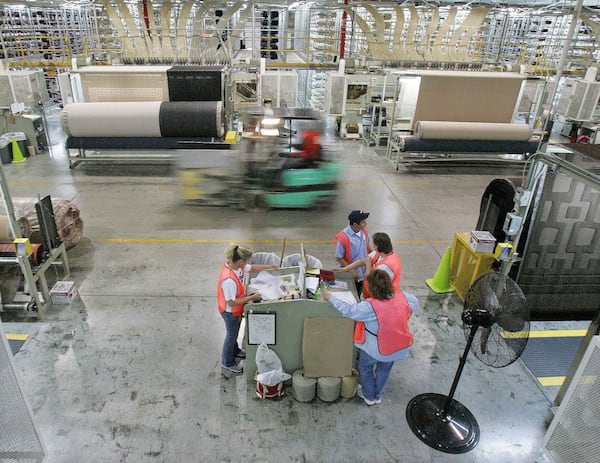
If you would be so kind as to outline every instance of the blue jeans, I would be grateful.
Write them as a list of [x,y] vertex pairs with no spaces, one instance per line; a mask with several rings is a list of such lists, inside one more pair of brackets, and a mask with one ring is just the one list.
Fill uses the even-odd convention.
[[394,362],[384,362],[378,361],[369,355],[364,351],[361,350],[358,366],[362,388],[362,391],[365,398],[369,400],[380,400],[384,389],[389,378]]
[[221,315],[225,323],[226,331],[226,335],[222,350],[222,360],[221,358],[222,365],[228,367],[236,365],[235,355],[241,351],[237,343],[238,336],[242,318],[241,316],[237,317],[233,316],[230,312],[223,312]]

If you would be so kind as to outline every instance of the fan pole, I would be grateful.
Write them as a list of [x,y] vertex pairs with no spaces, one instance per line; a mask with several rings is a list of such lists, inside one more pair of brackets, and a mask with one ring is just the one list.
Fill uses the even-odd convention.
[[459,366],[457,370],[448,396],[444,406],[441,413],[443,418],[446,418],[457,387],[463,370],[466,363],[467,356],[473,342],[476,332],[479,327],[477,325],[473,325],[470,329],[470,333],[462,357],[461,355]]

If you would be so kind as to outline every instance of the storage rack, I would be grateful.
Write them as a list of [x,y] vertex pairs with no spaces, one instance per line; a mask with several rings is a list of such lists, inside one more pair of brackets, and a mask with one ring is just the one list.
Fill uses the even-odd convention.
[[[254,29],[253,34],[262,42],[259,53],[270,60],[269,67],[321,67],[334,69],[341,54],[340,30],[345,23],[344,57],[367,66],[367,61],[380,61],[387,67],[432,69],[437,68],[485,66],[527,66],[526,73],[548,75],[556,72],[572,19],[575,2],[564,2],[550,6],[519,6],[509,5],[478,7],[467,5],[401,4],[394,2],[365,2],[319,6],[306,2],[288,10],[271,4],[250,2],[245,4],[248,20],[234,25],[237,13],[232,18],[232,27],[245,31],[248,24]],[[115,56],[122,56],[124,43],[132,38],[121,36],[108,19],[105,5],[90,2],[74,7],[17,6],[7,5],[0,7],[0,57],[8,59],[10,66],[70,67],[70,58],[77,56],[94,59],[109,64]],[[565,67],[568,72],[579,73],[600,59],[598,40],[600,25],[600,8],[587,6],[578,20]],[[200,35],[214,27],[215,6],[194,5],[187,25],[183,28],[178,23],[183,6],[173,2],[169,16],[169,27],[179,26],[170,32],[169,41],[182,39],[177,35],[185,33],[190,55],[208,52],[198,48]],[[468,49],[467,61],[440,60],[444,55],[444,47],[451,46],[452,33],[457,33],[474,8],[486,8],[486,17],[469,42],[461,45]],[[135,5],[127,2],[134,24],[144,24]],[[240,52],[250,52],[241,47],[242,40],[231,41],[231,57]],[[441,47],[438,55],[428,55],[428,49],[434,42]],[[160,11],[155,4],[154,19],[160,21]],[[293,36],[289,36],[289,25],[294,23]],[[229,6],[225,4],[222,8],[225,16]],[[369,31],[383,31],[375,37]],[[409,18],[419,18],[409,26]],[[302,62],[294,61],[295,56],[302,57]]]
[[375,76],[374,85],[370,87],[369,108],[369,112],[371,119],[369,138],[369,143],[378,146],[388,141],[390,128],[392,123],[392,119],[395,90],[395,83],[388,73],[382,74]]
[[276,60],[279,58],[278,51],[281,47],[279,36],[280,36],[280,12],[275,9],[270,10],[263,10],[261,13],[262,18],[261,25],[261,43],[260,47],[261,51],[261,57],[271,60]]
[[35,67],[50,66],[67,67],[71,65],[71,58],[75,55],[83,53],[85,46],[85,41],[94,36],[92,17],[95,10],[90,8],[48,7],[29,7],[3,6],[0,10],[1,57],[8,60],[12,67]]

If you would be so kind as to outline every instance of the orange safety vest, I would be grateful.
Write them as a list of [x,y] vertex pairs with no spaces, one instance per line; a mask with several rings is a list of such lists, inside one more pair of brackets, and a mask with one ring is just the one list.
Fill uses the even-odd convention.
[[[402,292],[398,291],[394,295],[392,299],[386,300],[381,300],[373,298],[367,299],[372,305],[378,321],[379,326],[378,333],[369,332],[377,337],[379,352],[383,355],[390,355],[413,345],[413,337],[408,326],[408,320],[412,314],[412,311],[405,296]],[[357,322],[355,327],[354,340],[355,344],[364,344],[366,339],[365,331],[367,331],[364,322]]]
[[[394,250],[390,255],[384,256],[381,260],[377,261],[382,254],[376,253],[372,260],[372,271],[385,264],[389,267],[394,274],[394,277],[392,281],[392,286],[395,292],[398,292],[399,290],[402,268],[401,262],[399,257]],[[365,278],[363,289],[363,293],[366,299],[371,296],[368,286],[367,279]]]
[[[219,277],[217,295],[218,309],[220,313],[225,312],[227,307],[227,301],[222,289],[222,282],[231,277],[236,282],[237,290],[236,299],[242,298],[245,294],[245,288],[243,283],[236,272],[228,267],[226,264],[223,264]],[[235,316],[240,316],[243,314],[244,304],[231,307],[231,313]]]
[[[334,253],[338,242],[343,246],[345,250],[345,254],[344,258],[349,265],[351,262],[351,254],[350,237],[342,230],[336,234],[334,240]],[[367,254],[370,252],[369,237],[368,229],[365,227],[363,230],[365,236],[366,246],[366,250]]]

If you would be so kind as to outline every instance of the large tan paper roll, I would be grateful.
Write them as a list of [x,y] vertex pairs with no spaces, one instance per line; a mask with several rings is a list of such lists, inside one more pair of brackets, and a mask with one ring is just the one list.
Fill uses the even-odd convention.
[[67,135],[77,137],[161,137],[159,114],[162,102],[158,101],[149,102],[108,102],[86,103],[74,103],[66,105],[61,114],[62,127]]
[[438,121],[417,121],[415,128],[415,135],[417,139],[428,140],[438,139],[453,140],[475,140],[512,141],[526,141],[532,136],[532,128],[525,124],[497,123]]

